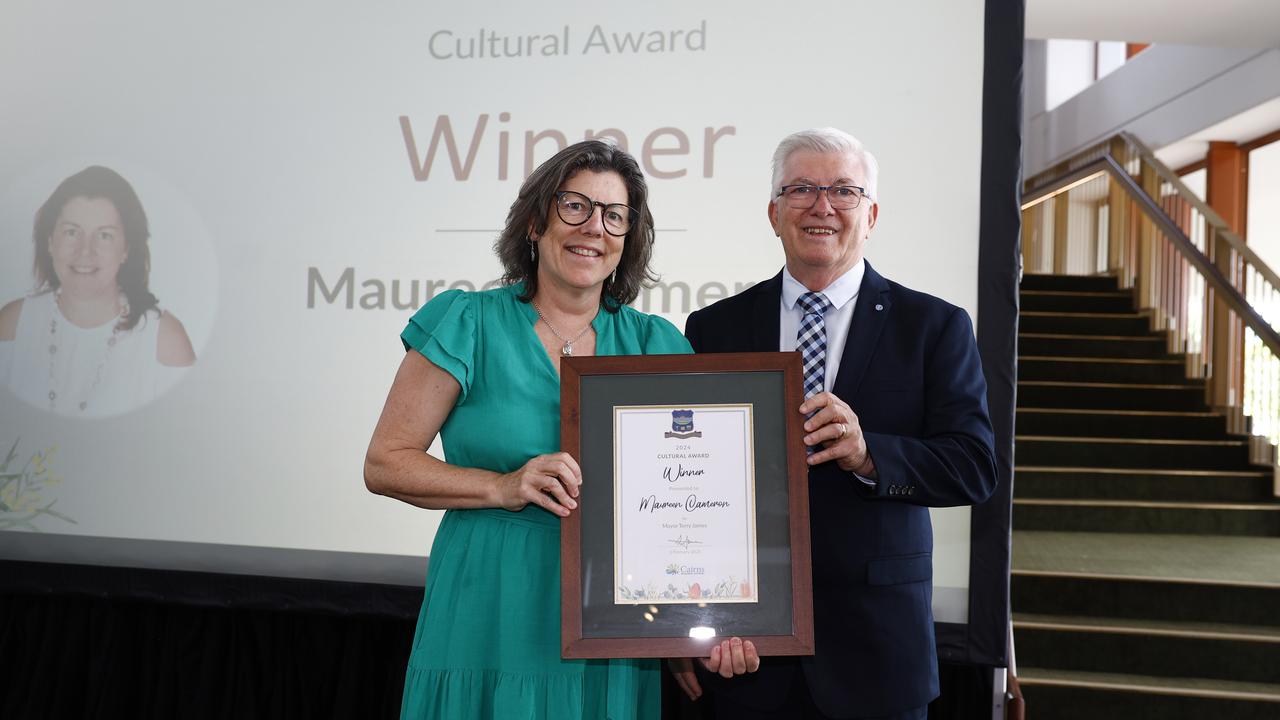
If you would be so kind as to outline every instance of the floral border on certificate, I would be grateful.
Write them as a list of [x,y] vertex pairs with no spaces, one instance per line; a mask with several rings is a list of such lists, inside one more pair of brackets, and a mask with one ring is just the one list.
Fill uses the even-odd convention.
[[749,582],[736,580],[732,575],[713,585],[703,588],[700,583],[695,582],[680,588],[670,582],[665,589],[660,590],[652,582],[643,587],[631,588],[625,585],[619,586],[619,593],[627,600],[722,600],[732,598],[751,598],[751,587]]

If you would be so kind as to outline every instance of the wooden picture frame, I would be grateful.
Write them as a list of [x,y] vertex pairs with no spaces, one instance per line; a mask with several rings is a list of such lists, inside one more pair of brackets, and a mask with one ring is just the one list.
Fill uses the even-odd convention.
[[[808,655],[814,653],[807,464],[803,435],[801,358],[795,352],[597,357],[566,357],[561,360],[561,447],[578,461],[584,474],[579,506],[561,524],[561,650],[564,658],[649,657],[705,657],[718,642],[734,635],[753,642],[760,655]],[[756,569],[755,584],[743,581],[739,593],[734,579],[703,591],[696,583],[678,588],[675,580],[662,590],[630,590],[617,584],[619,515],[627,489],[614,484],[624,473],[614,455],[621,452],[614,421],[633,408],[684,408],[745,408],[747,447],[746,495]],[[673,430],[692,429],[692,411],[673,410],[668,419]],[[668,502],[672,524],[690,505],[678,509]],[[682,438],[701,433],[666,433],[667,438]],[[665,568],[673,575],[682,571],[674,562]],[[684,533],[672,542],[693,542]]]

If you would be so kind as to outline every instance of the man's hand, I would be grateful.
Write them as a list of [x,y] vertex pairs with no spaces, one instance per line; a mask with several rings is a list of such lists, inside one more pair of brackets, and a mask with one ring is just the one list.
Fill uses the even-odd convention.
[[[713,647],[708,658],[700,658],[699,661],[709,672],[716,673],[727,679],[734,676],[757,671],[760,665],[760,660],[753,643],[735,637],[726,640]],[[671,658],[668,663],[676,682],[691,700],[698,700],[703,692],[694,669],[692,658]]]
[[867,447],[857,416],[848,405],[832,393],[823,392],[806,399],[799,408],[799,412],[804,415],[814,414],[804,424],[805,435],[803,439],[806,446],[822,447],[807,457],[811,466],[834,460],[841,469],[869,478],[875,478],[875,468]]

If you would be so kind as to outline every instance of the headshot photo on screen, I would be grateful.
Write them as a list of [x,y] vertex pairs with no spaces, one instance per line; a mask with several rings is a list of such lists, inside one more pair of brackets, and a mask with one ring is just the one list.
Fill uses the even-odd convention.
[[116,416],[147,405],[198,360],[185,327],[151,290],[151,232],[144,206],[131,184],[115,170],[93,165],[63,180],[35,212],[32,234],[31,292],[0,307],[0,384],[29,405],[62,416],[87,418]]

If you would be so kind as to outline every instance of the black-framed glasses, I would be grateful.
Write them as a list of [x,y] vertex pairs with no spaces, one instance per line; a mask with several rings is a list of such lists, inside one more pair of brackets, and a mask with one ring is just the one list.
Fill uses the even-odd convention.
[[597,206],[601,208],[601,215],[605,231],[614,236],[624,236],[630,229],[636,216],[636,210],[627,205],[619,203],[607,204],[593,200],[587,196],[574,191],[558,191],[555,193],[557,214],[564,223],[573,226],[581,225],[587,222]]
[[862,187],[854,185],[839,185],[821,186],[809,184],[793,184],[782,186],[776,196],[783,198],[789,207],[796,209],[806,210],[811,208],[815,205],[820,194],[826,192],[828,201],[832,208],[840,210],[848,210],[857,208],[863,197],[870,197]]

